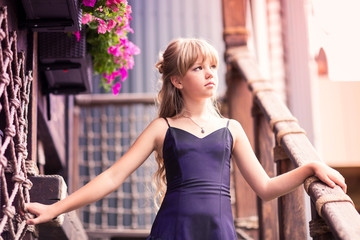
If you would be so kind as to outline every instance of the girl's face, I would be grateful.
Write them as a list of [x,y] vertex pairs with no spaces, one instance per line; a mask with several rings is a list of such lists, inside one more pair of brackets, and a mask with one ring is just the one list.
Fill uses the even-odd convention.
[[180,90],[184,98],[189,97],[195,99],[200,99],[209,98],[215,96],[216,91],[218,82],[217,70],[218,66],[209,59],[205,59],[205,62],[202,57],[199,57],[195,63],[189,69],[186,73],[185,76],[179,79],[180,86]]

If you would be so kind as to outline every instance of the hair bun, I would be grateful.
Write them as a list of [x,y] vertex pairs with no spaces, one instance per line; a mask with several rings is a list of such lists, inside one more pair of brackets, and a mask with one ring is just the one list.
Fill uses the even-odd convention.
[[160,74],[163,74],[164,71],[163,66],[163,60],[159,60],[161,61],[157,62],[155,66],[158,70]]

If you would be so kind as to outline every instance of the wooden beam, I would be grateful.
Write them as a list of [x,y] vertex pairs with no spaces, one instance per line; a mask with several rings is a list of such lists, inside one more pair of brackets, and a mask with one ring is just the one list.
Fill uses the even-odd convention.
[[102,105],[115,104],[117,105],[133,103],[152,104],[156,101],[156,95],[151,93],[123,93],[116,96],[111,94],[93,94],[89,95],[87,94],[81,95],[77,95],[75,98],[75,105],[80,106],[87,106],[91,105],[92,106],[96,105],[98,106]]
[[32,82],[30,95],[29,110],[28,122],[29,130],[28,146],[29,152],[29,159],[33,161],[34,166],[36,166],[37,152],[37,100],[38,92],[37,94],[38,88],[38,57],[37,59],[38,46],[37,42],[38,34],[37,32],[33,32],[32,67],[32,78],[33,78]]
[[[262,166],[270,178],[276,176],[276,170],[273,156],[272,151],[274,144],[274,137],[264,116],[258,109],[257,105],[254,105],[253,110],[254,119],[255,145],[255,152]],[[259,215],[260,237],[259,239],[279,239],[278,209],[278,205],[276,199],[266,202],[265,202],[258,198],[258,211]]]
[[131,239],[140,238],[144,239],[150,234],[150,230],[140,229],[108,229],[104,230],[101,229],[97,230],[87,230],[87,234],[88,234],[90,238],[98,238],[105,239],[122,238]]
[[[279,198],[278,200],[279,212],[279,225],[280,239],[284,240],[301,239],[307,239],[307,231],[305,227],[298,227],[301,226],[306,226],[307,222],[306,221],[305,210],[306,212],[305,206],[304,189],[298,186],[295,190],[288,194]],[[284,151],[281,146],[276,146],[274,150],[274,158],[277,163],[277,169],[278,175],[280,175],[294,169],[292,162]],[[297,231],[293,231],[296,227]]]
[[246,14],[247,0],[222,0],[223,20],[223,24],[224,28],[223,33],[223,37],[227,48],[228,47],[241,46],[247,44],[248,32],[246,28]]
[[[63,214],[57,217],[53,220],[47,223],[41,224],[38,226],[39,230],[39,239],[50,239],[59,240],[63,239],[76,240],[83,240],[88,239],[85,231],[80,220],[74,211],[67,213]],[[67,193],[67,188],[65,183],[62,177],[57,175],[40,175],[29,177],[33,184],[33,186],[30,191],[30,198],[32,202],[37,202],[45,204],[51,204],[56,202],[66,197]]]

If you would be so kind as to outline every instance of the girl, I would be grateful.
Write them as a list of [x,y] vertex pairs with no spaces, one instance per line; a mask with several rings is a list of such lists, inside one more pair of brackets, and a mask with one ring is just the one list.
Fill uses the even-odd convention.
[[[242,174],[253,189],[264,200],[269,200],[288,193],[303,183],[307,177],[314,175],[331,187],[337,184],[346,192],[345,180],[337,171],[320,162],[312,162],[297,168],[285,174],[270,179],[258,161],[241,126],[237,121],[222,118],[216,109],[215,96],[218,80],[217,74],[218,58],[216,50],[205,41],[196,39],[178,39],[171,42],[156,65],[162,76],[162,87],[159,93],[159,117],[151,122],[131,147],[112,167],[105,171],[79,190],[62,200],[51,205],[44,205],[37,203],[30,203],[26,205],[27,210],[36,215],[36,218],[28,220],[28,224],[37,224],[51,220],[58,215],[78,208],[98,200],[118,188],[129,175],[144,162],[151,153],[155,150],[159,168],[156,174],[161,205],[148,239],[179,239],[183,240],[216,239],[236,239],[231,208],[229,189],[230,177],[230,158],[233,157]],[[167,184],[165,193],[163,184]]]

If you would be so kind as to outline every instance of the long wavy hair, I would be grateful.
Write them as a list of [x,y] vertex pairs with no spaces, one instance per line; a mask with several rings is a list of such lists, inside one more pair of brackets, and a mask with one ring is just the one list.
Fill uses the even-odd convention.
[[[162,118],[170,118],[178,115],[182,113],[184,105],[183,98],[180,91],[172,83],[170,79],[173,76],[184,77],[187,71],[194,65],[198,58],[202,58],[203,61],[210,60],[211,64],[215,64],[217,67],[219,60],[218,53],[214,47],[204,40],[198,39],[188,39],[180,38],[171,41],[165,51],[160,54],[159,60],[155,65],[161,75],[160,81],[162,82],[161,88],[158,95],[158,101],[159,107],[158,116]],[[158,165],[158,169],[153,176],[157,189],[154,199],[155,205],[159,207],[164,197],[166,189],[166,179],[164,162],[163,158],[156,154],[156,160]],[[220,116],[217,106],[216,98],[215,96],[209,100],[207,106],[209,111],[216,116]]]

